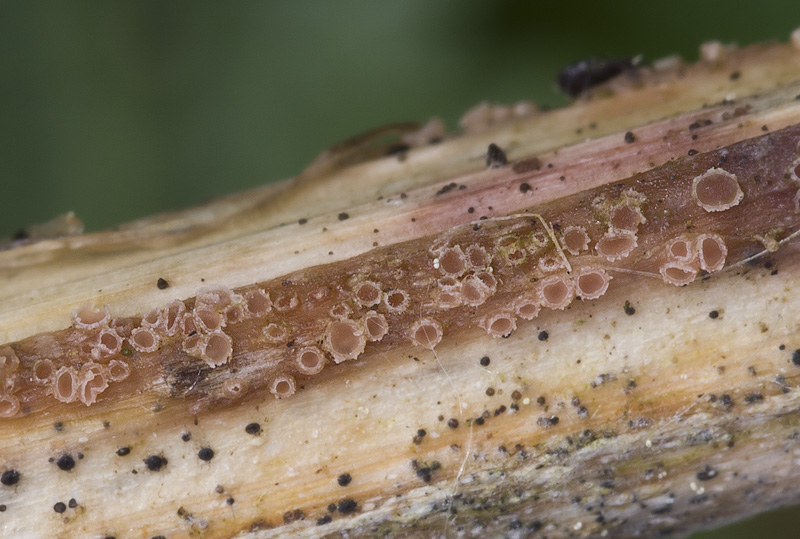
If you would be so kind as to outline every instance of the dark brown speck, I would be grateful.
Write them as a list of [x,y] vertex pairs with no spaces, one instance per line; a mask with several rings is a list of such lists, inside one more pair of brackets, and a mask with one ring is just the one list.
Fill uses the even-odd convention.
[[793,352],[792,357],[792,363],[796,366],[800,366],[800,349],[797,349]]
[[156,455],[152,455],[145,458],[143,462],[150,471],[157,472],[161,470],[167,463],[167,460],[163,457]]
[[348,514],[356,511],[357,507],[357,502],[352,499],[346,499],[339,502],[337,506],[338,511],[343,514]]
[[352,479],[351,475],[348,473],[344,473],[340,475],[339,475],[337,479],[337,483],[341,486],[345,486],[349,485]]
[[0,476],[0,483],[5,486],[13,486],[19,482],[20,476],[19,472],[13,469],[8,469],[3,472],[2,476]]
[[58,468],[64,471],[68,471],[72,470],[75,466],[75,461],[73,457],[69,454],[62,454],[56,462]]

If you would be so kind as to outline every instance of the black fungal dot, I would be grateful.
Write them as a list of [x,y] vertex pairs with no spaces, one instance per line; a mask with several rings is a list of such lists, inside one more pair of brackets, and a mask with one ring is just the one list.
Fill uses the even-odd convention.
[[446,185],[436,192],[435,196],[438,196],[446,193],[452,190],[457,188],[457,184],[454,182],[450,182],[450,183]]
[[77,501],[73,498],[71,498],[68,503],[68,507],[73,509],[77,507],[78,505]]
[[63,454],[57,459],[56,463],[59,469],[66,471],[72,470],[75,466],[75,461],[73,457],[69,454]]
[[126,456],[130,454],[130,448],[126,446],[125,447],[121,447],[117,449],[116,454],[119,456]]
[[747,404],[752,404],[756,403],[761,402],[765,399],[764,398],[762,394],[757,392],[753,392],[746,395],[744,399]]
[[347,514],[355,512],[357,508],[357,502],[350,498],[339,501],[337,507],[339,512],[343,514]]
[[55,512],[60,514],[65,512],[66,510],[66,505],[62,502],[57,502],[53,507],[53,508]]
[[512,400],[517,401],[521,399],[522,397],[522,395],[520,391],[516,390],[514,390],[511,395]]
[[475,424],[479,426],[483,425],[485,422],[484,418],[483,417],[479,417],[475,419]]
[[7,486],[12,486],[18,483],[20,476],[19,472],[13,469],[10,469],[3,472],[2,476],[0,476],[0,484]]
[[487,356],[483,356],[479,361],[481,366],[487,367],[490,363],[490,358]]
[[7,508],[5,504],[0,504],[0,512],[5,512]]
[[260,435],[261,431],[261,427],[259,423],[252,422],[254,423],[250,423],[245,427],[245,431],[247,434],[254,435]]
[[504,151],[498,146],[494,143],[491,143],[488,148],[487,153],[486,166],[492,168],[499,168],[507,164],[507,157]]
[[214,456],[214,451],[210,448],[206,447],[202,447],[198,452],[198,458],[199,458],[204,461],[210,461]]
[[303,511],[299,509],[294,509],[296,510],[291,510],[284,513],[283,518],[283,522],[286,524],[292,523],[292,522],[305,520],[305,515]]
[[423,482],[428,483],[432,480],[433,470],[428,466],[421,466],[417,460],[412,461],[412,465],[418,478],[422,480]]
[[635,137],[633,133],[631,131],[627,131],[624,136],[624,141],[629,144],[634,142],[635,141]]
[[556,416],[552,416],[550,417],[540,417],[537,421],[537,425],[546,429],[554,426],[559,423],[559,418]]
[[54,427],[56,431],[61,432],[63,431],[64,426],[63,422],[59,422],[61,421],[54,423]]
[[698,152],[698,151],[694,149],[690,149],[688,152],[689,157],[690,156],[693,156],[699,153]]
[[341,221],[345,220],[349,218],[349,214],[345,212],[342,212],[338,214],[338,219]]
[[340,475],[339,475],[337,479],[337,483],[341,486],[345,486],[349,485],[352,479],[351,475],[348,473],[344,473]]
[[494,396],[495,392],[495,389],[491,387],[490,387],[486,389],[486,395],[492,397],[490,396]]
[[190,441],[192,436],[190,432],[187,431],[187,432],[182,433],[181,437],[182,441],[186,442]]
[[800,366],[800,349],[797,349],[793,352],[792,357],[792,363],[796,366]]
[[452,429],[456,429],[458,427],[459,423],[457,419],[453,418],[450,418],[447,423],[448,427]]
[[540,331],[538,335],[538,340],[543,341],[547,341],[547,340],[549,337],[549,335],[547,331]]
[[151,455],[144,459],[143,461],[146,466],[150,471],[157,472],[161,470],[167,463],[167,460],[163,457],[156,455]]
[[713,310],[709,312],[708,316],[712,319],[716,319],[719,317],[719,313],[717,310]]
[[626,300],[624,304],[623,309],[626,315],[630,316],[632,315],[636,312],[634,307],[630,304],[629,300]]
[[308,222],[306,218],[302,218],[298,220],[298,224],[301,225],[303,225],[307,223]]
[[321,526],[329,523],[332,522],[332,517],[329,515],[324,515],[324,516],[317,519],[316,524],[319,526]]
[[157,535],[159,536],[154,536],[150,539],[166,539],[166,537],[162,535]]
[[705,468],[696,474],[697,479],[701,481],[706,481],[714,478],[719,474],[714,468],[710,466],[706,466]]
[[234,498],[230,497],[226,499],[226,504],[229,505],[233,505],[235,502]]
[[525,182],[521,182],[523,183],[520,183],[519,188],[520,192],[525,193],[529,192],[533,189],[532,188],[529,183]]
[[423,442],[424,438],[427,434],[426,430],[424,429],[418,429],[417,433],[416,434],[412,439],[412,441],[415,445],[419,445]]
[[159,277],[157,281],[157,288],[161,290],[163,290],[169,287],[169,283],[164,279],[160,277]]

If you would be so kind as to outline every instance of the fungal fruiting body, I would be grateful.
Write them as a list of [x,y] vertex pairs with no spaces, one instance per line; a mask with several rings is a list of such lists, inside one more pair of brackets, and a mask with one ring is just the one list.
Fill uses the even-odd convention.
[[[533,472],[560,459],[582,458],[584,447],[599,452],[656,427],[660,412],[670,418],[696,406],[709,418],[736,405],[712,378],[738,366],[735,348],[693,359],[709,371],[687,362],[676,344],[674,326],[687,332],[686,342],[707,342],[715,333],[698,325],[696,312],[682,320],[681,297],[703,307],[702,320],[724,330],[740,313],[724,292],[738,283],[744,291],[759,276],[737,280],[768,252],[785,261],[791,280],[800,218],[800,112],[785,90],[744,104],[728,102],[583,142],[557,151],[513,155],[522,147],[499,140],[488,170],[482,166],[441,185],[441,174],[430,172],[430,183],[362,206],[337,207],[323,215],[291,218],[291,253],[308,257],[302,264],[283,254],[275,271],[257,249],[242,249],[249,267],[207,280],[198,274],[188,293],[177,270],[155,300],[133,314],[122,302],[88,302],[63,312],[61,328],[25,336],[0,346],[0,419],[7,429],[32,423],[37,439],[64,435],[56,442],[27,445],[61,480],[81,482],[103,445],[114,444],[103,465],[119,476],[119,497],[142,496],[136,488],[159,481],[158,495],[170,497],[170,515],[158,513],[158,526],[190,535],[228,536],[286,526],[289,534],[303,527],[336,525],[362,512],[406,510],[418,518],[475,518],[466,535],[498,530],[499,507],[514,507],[516,517],[501,515],[503,529],[540,530],[530,477],[536,474],[546,487],[576,488]],[[628,468],[604,466],[603,476],[579,484],[606,515],[616,510],[606,500]],[[622,527],[647,498],[648,517],[666,504],[643,488],[614,518],[593,514],[591,534],[611,523]],[[786,376],[734,396],[740,404],[764,406],[764,392],[794,383]],[[646,384],[652,392],[691,393],[692,405],[670,400],[659,409],[635,392]],[[460,496],[461,492],[495,480],[495,467],[515,488],[485,496]],[[387,503],[396,493],[422,486],[439,501],[435,511],[410,499]],[[48,515],[76,522],[80,501],[47,499]],[[175,478],[188,469],[188,454],[204,468],[189,470],[205,482],[188,497]],[[782,331],[791,317],[781,310],[780,316],[747,321],[766,335]],[[490,124],[516,116],[507,110],[483,107],[472,114]],[[775,103],[781,103],[785,124],[770,116],[771,129],[752,128]],[[23,470],[2,483],[47,479],[45,472]],[[22,456],[7,445],[1,462],[9,473]],[[113,522],[114,507],[85,505],[86,513],[106,511],[97,521]],[[478,500],[498,499],[492,518],[482,518]],[[697,380],[677,376],[673,361],[697,370]],[[286,231],[279,227],[255,234],[267,244]],[[392,491],[371,491],[367,481],[389,481]],[[624,338],[630,334],[648,345],[648,357]],[[793,294],[790,280],[784,290],[771,287],[769,298]],[[355,219],[371,211],[380,217],[380,226]],[[710,142],[686,134],[703,128]],[[783,368],[800,362],[784,352]],[[517,161],[500,159],[501,146]],[[664,426],[663,440],[679,439]],[[725,52],[711,46],[708,59]],[[704,467],[701,482],[714,479]],[[627,453],[608,450],[605,459]],[[630,152],[618,163],[615,152]],[[218,518],[212,525],[201,512]],[[304,494],[283,497],[291,489]]]
[[736,175],[717,167],[713,167],[702,174],[694,178],[692,182],[692,196],[699,206],[710,212],[717,212],[726,210],[735,206],[742,200],[743,194]]

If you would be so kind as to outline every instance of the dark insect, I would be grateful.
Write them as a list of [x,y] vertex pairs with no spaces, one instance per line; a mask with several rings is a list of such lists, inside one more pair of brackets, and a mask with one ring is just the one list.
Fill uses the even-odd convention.
[[634,69],[638,64],[638,58],[619,58],[615,59],[591,58],[570,65],[562,69],[558,76],[558,85],[561,91],[574,98],[591,88],[609,80],[626,71]]

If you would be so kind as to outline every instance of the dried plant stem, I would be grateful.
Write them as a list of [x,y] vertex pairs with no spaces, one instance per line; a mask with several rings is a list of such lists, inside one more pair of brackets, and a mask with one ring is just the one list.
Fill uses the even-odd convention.
[[[357,163],[369,136],[328,152],[296,180],[229,197],[197,209],[135,222],[116,231],[30,242],[0,252],[0,456],[2,527],[13,536],[151,537],[484,536],[627,536],[688,532],[799,500],[796,464],[800,354],[800,177],[800,50],[780,44],[739,49],[692,66],[646,69],[613,80],[564,109],[517,118],[403,153]],[[488,144],[504,149],[510,162],[485,167]]]

